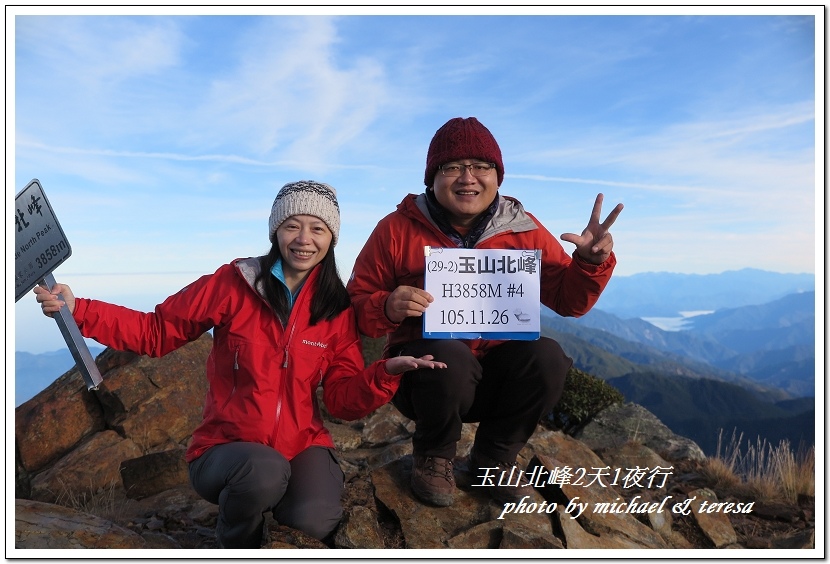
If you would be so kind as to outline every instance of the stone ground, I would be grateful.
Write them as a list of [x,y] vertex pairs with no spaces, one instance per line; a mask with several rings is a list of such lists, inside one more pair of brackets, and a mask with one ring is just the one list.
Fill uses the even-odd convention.
[[[110,502],[109,513],[100,515],[143,536],[149,548],[202,549],[218,548],[214,536],[216,507],[202,500],[186,485],[158,496],[139,501],[124,499]],[[747,548],[804,548],[814,533],[814,498],[803,497],[798,504],[778,502],[756,502],[751,514],[731,514],[730,519],[738,537],[738,545]],[[405,549],[405,539],[396,518],[376,501],[370,478],[367,474],[356,474],[348,480],[344,492],[343,501],[346,512],[357,505],[377,512],[384,547],[388,549]],[[270,538],[268,548],[331,548],[294,530],[269,522]],[[679,464],[667,487],[667,493],[685,493],[701,487],[711,487],[696,470],[695,463],[688,462]],[[682,535],[694,549],[710,549],[714,546],[702,533],[691,516],[675,515],[673,529]],[[723,501],[752,501],[735,497],[715,489],[719,499]]]
[[[756,503],[753,512],[749,514],[731,514],[730,519],[738,537],[738,544],[746,548],[773,548],[772,539],[786,539],[795,538],[814,529],[814,498],[804,498],[796,505],[779,502]],[[344,495],[344,507],[361,506],[377,509],[385,548],[405,549],[405,541],[396,520],[375,501],[369,476],[358,475],[346,484]],[[695,462],[680,463],[667,489],[667,493],[678,491],[687,492],[700,487],[711,487],[696,470]],[[714,546],[703,534],[691,516],[675,515],[674,528],[696,549],[710,549]],[[718,498],[723,501],[730,500],[726,493],[718,491]],[[748,499],[732,498],[738,501],[752,501]]]

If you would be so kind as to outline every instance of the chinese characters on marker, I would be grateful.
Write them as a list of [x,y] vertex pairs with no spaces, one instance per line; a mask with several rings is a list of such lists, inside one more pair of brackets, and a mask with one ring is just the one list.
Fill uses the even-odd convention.
[[478,259],[474,256],[460,256],[457,261],[449,260],[450,261],[434,260],[427,263],[427,270],[431,272],[439,272],[444,271],[456,274],[471,274],[475,275],[486,274],[507,274],[525,272],[532,274],[537,272],[537,258],[536,253],[529,251],[524,251],[521,257],[516,257],[506,254],[494,258],[486,255]]
[[531,249],[462,249],[425,247],[425,288],[434,298],[434,303],[424,314],[424,334],[425,338],[510,339],[532,340],[539,338],[540,288],[540,251]]

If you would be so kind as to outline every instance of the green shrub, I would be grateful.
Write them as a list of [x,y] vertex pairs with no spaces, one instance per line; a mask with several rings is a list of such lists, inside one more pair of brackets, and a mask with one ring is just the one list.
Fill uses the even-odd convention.
[[590,421],[596,414],[612,405],[624,402],[625,398],[619,391],[601,379],[571,367],[566,377],[563,394],[560,400],[543,422],[547,426],[571,434]]

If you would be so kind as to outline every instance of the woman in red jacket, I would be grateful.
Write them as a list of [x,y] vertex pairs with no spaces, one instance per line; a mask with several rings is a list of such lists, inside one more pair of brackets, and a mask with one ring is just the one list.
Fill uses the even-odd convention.
[[342,516],[341,496],[344,478],[335,456],[333,439],[322,423],[315,390],[322,384],[324,403],[334,417],[349,420],[362,418],[392,399],[404,371],[447,367],[430,356],[401,356],[379,361],[365,369],[358,331],[348,295],[337,270],[334,251],[341,222],[335,189],[312,180],[286,184],[275,198],[269,221],[270,251],[266,256],[235,260],[210,275],[203,276],[146,313],[90,299],[75,298],[70,288],[62,284],[34,290],[45,314],[51,316],[64,306],[69,308],[83,335],[107,346],[158,358],[213,329],[214,343],[205,368],[209,384],[201,423],[194,432],[186,453],[192,486],[203,498],[218,505],[217,538],[223,548],[259,548],[266,510],[280,523],[329,542]]

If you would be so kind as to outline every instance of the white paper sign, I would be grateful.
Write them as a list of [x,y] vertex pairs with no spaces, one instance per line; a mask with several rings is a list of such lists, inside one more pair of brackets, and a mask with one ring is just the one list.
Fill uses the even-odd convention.
[[424,338],[439,338],[536,340],[540,334],[540,276],[541,250],[470,249],[425,247],[425,290],[435,298],[423,316]]

